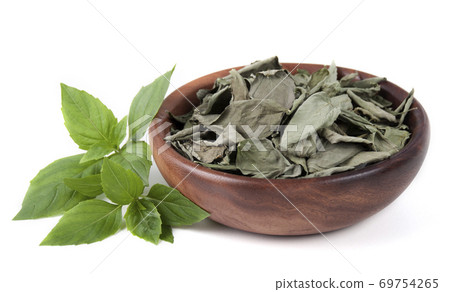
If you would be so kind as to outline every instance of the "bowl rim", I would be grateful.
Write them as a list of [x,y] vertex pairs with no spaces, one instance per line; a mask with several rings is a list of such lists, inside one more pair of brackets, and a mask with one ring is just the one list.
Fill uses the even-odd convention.
[[[392,167],[401,162],[403,156],[411,157],[415,154],[417,147],[422,147],[424,142],[421,134],[429,135],[429,121],[425,110],[415,96],[411,109],[416,108],[408,113],[405,123],[410,127],[411,135],[406,145],[398,152],[384,160],[361,167],[343,172],[321,177],[317,177],[277,178],[273,179],[265,178],[256,178],[243,175],[230,173],[209,168],[188,159],[182,155],[169,143],[170,147],[157,156],[163,155],[171,157],[178,160],[191,169],[195,168],[203,173],[208,173],[213,176],[221,176],[233,181],[246,182],[263,182],[267,181],[274,186],[281,184],[322,183],[342,182],[357,177],[361,177],[372,176],[386,168]],[[183,89],[199,81],[214,75],[227,74],[232,68],[237,70],[245,66],[237,66],[226,69],[213,72],[195,79],[177,88],[164,99],[162,105],[166,102],[176,98],[184,98],[181,94]],[[338,74],[356,72],[361,79],[377,76],[363,71],[337,66]],[[402,88],[388,80],[381,84],[382,91],[390,88],[406,96],[409,93]],[[317,67],[317,70],[329,65],[309,63],[297,63],[281,62],[281,66],[296,66],[297,69],[303,66],[308,67]],[[150,137],[150,143],[153,149],[154,139],[159,139],[163,143],[167,143],[164,139],[171,127]],[[155,117],[169,122],[172,126],[173,124],[166,111],[161,107]],[[409,122],[409,118],[412,114],[418,116],[415,129],[411,129]],[[149,133],[153,125],[153,122],[149,129]],[[427,147],[429,141],[425,141]],[[152,151],[154,157],[156,151]],[[423,134],[418,132],[423,130]],[[196,91],[202,88],[196,88]]]

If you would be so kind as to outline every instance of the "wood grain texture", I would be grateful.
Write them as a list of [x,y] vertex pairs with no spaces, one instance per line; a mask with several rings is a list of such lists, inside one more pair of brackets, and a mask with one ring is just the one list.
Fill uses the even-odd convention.
[[[412,132],[410,140],[402,150],[388,159],[366,167],[326,177],[302,179],[277,179],[269,180],[253,178],[216,171],[196,164],[183,157],[171,147],[164,151],[157,151],[166,144],[163,139],[168,132],[169,128],[151,137],[154,159],[161,173],[168,183],[211,214],[210,219],[231,227],[251,232],[275,235],[304,235],[335,230],[352,225],[378,212],[395,200],[408,186],[419,171],[427,151],[430,133],[427,115],[420,103],[416,99],[412,107],[417,109],[408,114],[406,121]],[[196,96],[196,91],[201,88],[211,88],[216,78],[226,76],[230,69],[226,69],[197,79],[181,87],[169,95],[163,103],[149,131],[153,131],[160,123],[170,122],[167,110],[177,115],[186,113],[192,109],[192,103],[198,106],[199,102]],[[382,95],[397,105],[407,96],[407,92],[391,82],[382,82]],[[338,67],[339,76],[353,72],[358,72],[361,79],[374,76],[356,70]],[[314,72],[324,66],[314,64],[301,64],[299,68]],[[283,63],[283,67],[288,70],[294,69],[297,64],[291,63]]]

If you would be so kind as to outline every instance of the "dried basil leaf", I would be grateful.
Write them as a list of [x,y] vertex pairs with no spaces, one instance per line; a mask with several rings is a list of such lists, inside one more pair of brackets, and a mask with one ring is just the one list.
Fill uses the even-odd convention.
[[310,95],[320,90],[322,84],[326,82],[328,77],[330,74],[327,68],[321,68],[321,69],[315,72],[311,75],[311,78],[307,86],[309,89],[309,93]]
[[246,82],[242,76],[234,69],[230,70],[230,74],[232,77],[231,83],[230,85],[233,98],[234,101],[242,100],[246,100],[248,96],[248,90]]
[[358,153],[363,151],[363,147],[360,145],[352,143],[338,143],[334,144],[326,144],[324,151],[318,152],[312,155],[307,161],[308,168],[310,173],[322,171],[336,166],[349,159]]
[[[329,97],[322,91],[311,96],[300,106],[292,117],[281,137],[280,146],[280,150],[288,152],[287,157],[289,158],[293,156],[301,157],[305,157],[317,151],[317,145],[312,141],[304,141],[309,137],[321,129],[331,126],[340,114],[341,110],[333,105]],[[301,144],[302,140],[307,143]]]
[[237,130],[243,137],[248,138],[253,136],[249,134],[257,133],[257,137],[264,138],[269,136],[273,131],[271,125],[278,125],[280,122],[287,109],[282,106],[278,103],[272,100],[263,99],[265,100],[254,100],[234,101],[225,109],[218,119],[211,124],[224,126],[231,125],[236,125]]
[[354,82],[352,85],[353,86],[359,88],[368,88],[375,87],[381,82],[387,81],[385,77],[370,77],[372,78],[368,78]]
[[339,116],[339,120],[343,121],[345,123],[350,124],[361,129],[361,130],[373,133],[377,132],[377,129],[374,124],[371,123],[371,122],[364,118],[358,115],[352,111],[345,110],[341,110],[341,112]]
[[276,56],[268,59],[256,62],[239,70],[231,70],[229,75],[222,78],[218,78],[211,89],[202,89],[197,92],[197,96],[201,102],[197,109],[184,115],[176,116],[169,114],[179,127],[174,127],[166,138],[176,150],[189,159],[210,168],[231,173],[240,174],[261,178],[271,178],[320,177],[361,167],[387,158],[405,146],[411,135],[404,120],[413,102],[413,92],[394,110],[391,102],[382,96],[380,84],[387,79],[380,77],[361,79],[357,71],[338,78],[338,69],[334,63],[313,73],[300,69],[294,74],[282,69]]
[[363,151],[356,154],[356,155],[352,157],[348,160],[341,164],[341,166],[348,167],[356,167],[369,164],[383,160],[387,158],[392,154],[388,152],[367,151]]
[[[282,68],[282,67],[278,60],[278,59],[277,55],[273,57],[267,59],[254,62],[253,63],[238,70],[237,71],[242,77],[247,78],[251,76],[253,74],[255,74],[262,71],[283,69]],[[230,75],[228,75],[222,78],[218,78],[215,83],[215,87],[221,84],[226,85],[230,84],[231,80],[233,77]]]
[[352,100],[354,102],[358,105],[364,109],[368,111],[374,116],[378,118],[386,119],[387,120],[394,123],[396,120],[395,116],[385,111],[379,107],[374,104],[370,102],[365,101],[352,91],[353,90],[348,90],[347,93],[348,95]]
[[220,114],[213,114],[203,115],[201,114],[197,111],[195,111],[191,119],[191,120],[188,121],[188,123],[191,122],[190,125],[191,126],[198,124],[209,125],[210,125],[216,121],[220,116]]
[[205,141],[205,144],[211,146],[217,146],[226,145],[230,148],[234,148],[234,146],[245,139],[240,133],[238,133],[235,126],[229,124],[219,133],[218,134],[217,139],[214,141]]
[[399,119],[398,126],[402,125],[406,116],[406,115],[410,109],[411,106],[414,100],[413,93],[414,95],[414,89],[412,89],[410,93],[408,95],[406,99],[402,103],[395,111],[396,112],[401,112],[401,116]]
[[333,144],[342,142],[349,143],[360,143],[364,144],[371,145],[373,142],[361,137],[357,137],[345,135],[343,135],[335,131],[330,127],[326,128],[321,131],[321,136],[328,140],[329,142]]
[[202,104],[197,107],[195,111],[198,111],[201,115],[214,114],[220,114],[229,104],[232,98],[231,91],[230,87],[227,86],[222,88],[216,92],[212,94],[207,94],[203,99]]
[[333,97],[340,94],[342,89],[339,82],[336,81],[331,83],[327,83],[325,82],[322,86],[322,91],[326,93],[328,96]]
[[174,120],[179,123],[184,124],[191,118],[194,112],[192,109],[191,111],[185,114],[179,115],[175,115],[170,112],[168,112],[169,115],[172,120]]
[[308,178],[321,177],[328,176],[337,173],[343,172],[354,169],[354,167],[350,166],[336,166],[338,167],[334,167],[320,171],[304,176],[304,178]]
[[353,73],[348,74],[344,76],[339,80],[341,87],[349,87],[357,81],[356,79],[357,77],[359,81],[359,75],[357,72],[353,72]]
[[289,116],[296,111],[299,106],[303,103],[306,98],[307,92],[307,90],[301,87],[296,87],[295,89],[295,93],[299,93],[299,96],[294,100],[291,108],[287,113],[288,117]]
[[387,140],[392,144],[396,146],[396,148],[400,149],[403,148],[410,136],[411,135],[409,131],[395,127],[396,128],[393,127],[377,125],[378,128],[381,129],[382,134],[383,138]]
[[378,106],[382,108],[387,108],[391,106],[392,106],[392,102],[391,102],[387,100],[381,96],[380,95],[376,95],[372,97],[371,96],[371,100],[369,100]]
[[374,122],[378,122],[381,120],[371,112],[370,111],[360,107],[356,107],[353,111],[361,116],[364,116],[369,117],[369,121]]
[[381,88],[378,84],[377,86],[368,88],[347,87],[344,87],[340,89],[340,93],[347,93],[349,89],[350,90],[357,95],[365,100],[369,100],[373,98],[374,96],[378,95],[381,89]]
[[291,175],[299,176],[301,173],[301,167],[298,165],[293,165],[275,148],[270,140],[266,139],[256,140],[249,139],[239,142],[236,159],[236,166],[243,174],[261,178],[275,178],[285,173],[289,173]]
[[239,169],[235,166],[237,165],[228,165],[212,164],[204,163],[200,162],[200,164],[206,167],[213,169],[225,171],[235,171]]
[[226,147],[224,146],[207,146],[204,141],[199,141],[201,142],[194,142],[192,148],[192,156],[194,157],[200,161],[206,163],[211,163],[218,159],[223,158]]
[[[188,143],[192,143],[191,141],[183,142],[177,141],[173,141],[171,145],[187,158],[193,161],[194,161],[194,158],[190,149],[189,145],[191,145]],[[185,144],[188,146],[187,148],[185,145]]]
[[344,94],[332,97],[331,98],[331,102],[333,105],[334,106],[339,108],[342,110],[352,110],[353,108],[352,102],[348,95],[347,94]]
[[249,93],[250,97],[254,99],[266,100],[274,100],[287,109],[290,109],[292,105],[295,98],[294,90],[295,86],[294,80],[290,76],[285,70],[272,70],[270,71],[264,71],[256,74],[256,78],[251,85]]
[[211,92],[211,90],[205,89],[201,89],[197,91],[196,95],[199,100],[202,101],[207,94]]
[[298,69],[296,74],[294,75],[292,75],[292,77],[294,81],[296,86],[305,87],[309,82],[311,78],[311,74],[307,71],[302,69]]
[[379,132],[376,132],[374,136],[374,141],[373,146],[374,144],[374,150],[382,152],[388,152],[392,154],[398,152],[401,148],[398,146],[392,141]]
[[335,63],[333,60],[332,62],[328,69],[329,74],[326,80],[326,83],[333,83],[338,81],[337,77],[338,77],[336,64]]
[[253,74],[263,71],[278,69],[281,69],[282,67],[279,62],[277,56],[275,56],[264,60],[258,61],[257,61],[239,70],[238,71],[239,74],[244,77],[248,77]]
[[184,140],[188,140],[193,138],[194,133],[197,133],[201,131],[202,126],[198,125],[185,129],[181,130],[172,135],[167,136],[166,135],[165,140],[171,142],[171,141],[180,140],[178,141]]

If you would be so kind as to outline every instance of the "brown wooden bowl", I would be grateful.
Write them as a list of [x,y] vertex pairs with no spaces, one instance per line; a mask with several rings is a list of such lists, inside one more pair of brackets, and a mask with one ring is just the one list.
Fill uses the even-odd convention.
[[[151,141],[154,159],[161,173],[170,186],[177,188],[184,195],[211,214],[210,219],[231,227],[251,232],[274,235],[304,235],[335,230],[352,225],[378,212],[395,200],[413,180],[420,168],[427,152],[430,132],[428,119],[425,110],[416,99],[411,107],[416,108],[407,115],[406,123],[412,132],[410,140],[402,150],[388,159],[363,168],[325,177],[301,179],[275,179],[267,180],[236,175],[210,169],[197,164],[183,157],[174,148],[166,146],[167,150],[158,152],[167,143],[163,140],[169,131],[168,127],[155,135],[155,126],[161,122],[170,122],[167,110],[177,115],[186,113],[192,109],[191,103],[198,105],[199,101],[196,96],[197,89],[211,88],[216,78],[228,75],[230,68],[204,76],[186,84],[169,95],[164,101],[150,129],[153,135]],[[407,92],[391,82],[382,82],[382,95],[397,105],[407,96]],[[338,68],[339,76],[353,72],[358,72],[361,80],[374,75],[346,68]],[[324,66],[315,64],[301,64],[299,68],[305,69],[312,73]],[[295,69],[296,63],[282,63],[283,67],[288,70]]]

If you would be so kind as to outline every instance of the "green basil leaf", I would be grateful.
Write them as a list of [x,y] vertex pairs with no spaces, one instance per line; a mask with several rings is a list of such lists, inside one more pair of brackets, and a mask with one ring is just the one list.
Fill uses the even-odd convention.
[[160,107],[164,98],[170,83],[170,79],[175,68],[175,65],[173,69],[167,72],[163,75],[154,80],[151,84],[141,88],[141,89],[133,100],[130,109],[128,119],[129,131],[130,139],[136,141],[143,137],[150,123],[156,114]]
[[84,155],[80,161],[80,163],[89,162],[87,161],[97,160],[102,158],[112,152],[114,149],[113,147],[109,145],[102,142],[101,142],[92,146]]
[[175,226],[189,225],[201,221],[210,215],[188,199],[175,189],[161,184],[154,184],[149,192],[148,197],[157,207],[163,222],[168,225]]
[[87,197],[94,198],[99,195],[103,193],[101,181],[101,174],[92,175],[80,178],[64,178],[64,184],[73,190],[77,191]]
[[170,225],[164,225],[164,223],[161,227],[162,231],[160,237],[160,239],[168,242],[173,243],[174,241],[174,237],[172,231],[172,229]]
[[64,183],[64,178],[72,178],[81,177],[93,174],[98,173],[101,166],[101,162],[95,163],[91,162],[80,164],[80,159],[84,155],[80,154],[57,160],[42,169],[31,182],[22,204],[22,208],[13,220],[18,220],[33,219],[58,215],[70,209],[82,201],[89,198],[77,192],[67,187]]
[[157,244],[159,241],[162,230],[161,231],[161,226],[162,222],[159,214],[156,207],[154,205],[150,200],[143,198],[130,204],[124,217],[125,217],[127,228],[132,234],[137,236],[147,241]]
[[114,137],[116,138],[115,145],[120,146],[120,145],[125,138],[126,134],[127,124],[128,117],[126,116],[123,118],[122,118],[116,126],[114,130]]
[[148,159],[151,157],[151,153],[147,143],[141,141],[136,142],[129,142],[122,148],[120,152],[113,155],[109,157],[110,160],[119,164],[123,167],[131,170],[135,172],[141,179],[145,186],[149,186],[149,173],[151,165],[151,161]]
[[121,206],[108,203],[104,201],[93,199],[81,203],[65,213],[58,223],[41,243],[40,245],[72,245],[87,244],[102,240],[116,233],[119,229],[122,221]]
[[117,124],[117,120],[113,114],[100,100],[85,92],[61,83],[62,105],[62,110],[66,127],[75,143],[77,143],[81,149],[87,150],[99,143],[103,143],[113,148],[117,148],[114,130]]
[[105,157],[103,164],[101,175],[101,181],[104,193],[110,200],[118,204],[125,205],[129,204],[136,198],[140,196],[143,192],[144,186],[140,178],[133,171],[126,169],[119,164],[112,161]]
[[151,154],[152,154],[150,146],[145,142],[143,141],[128,141],[122,148],[120,151],[121,153],[132,154],[133,154],[139,157],[144,158],[148,160],[151,160]]

